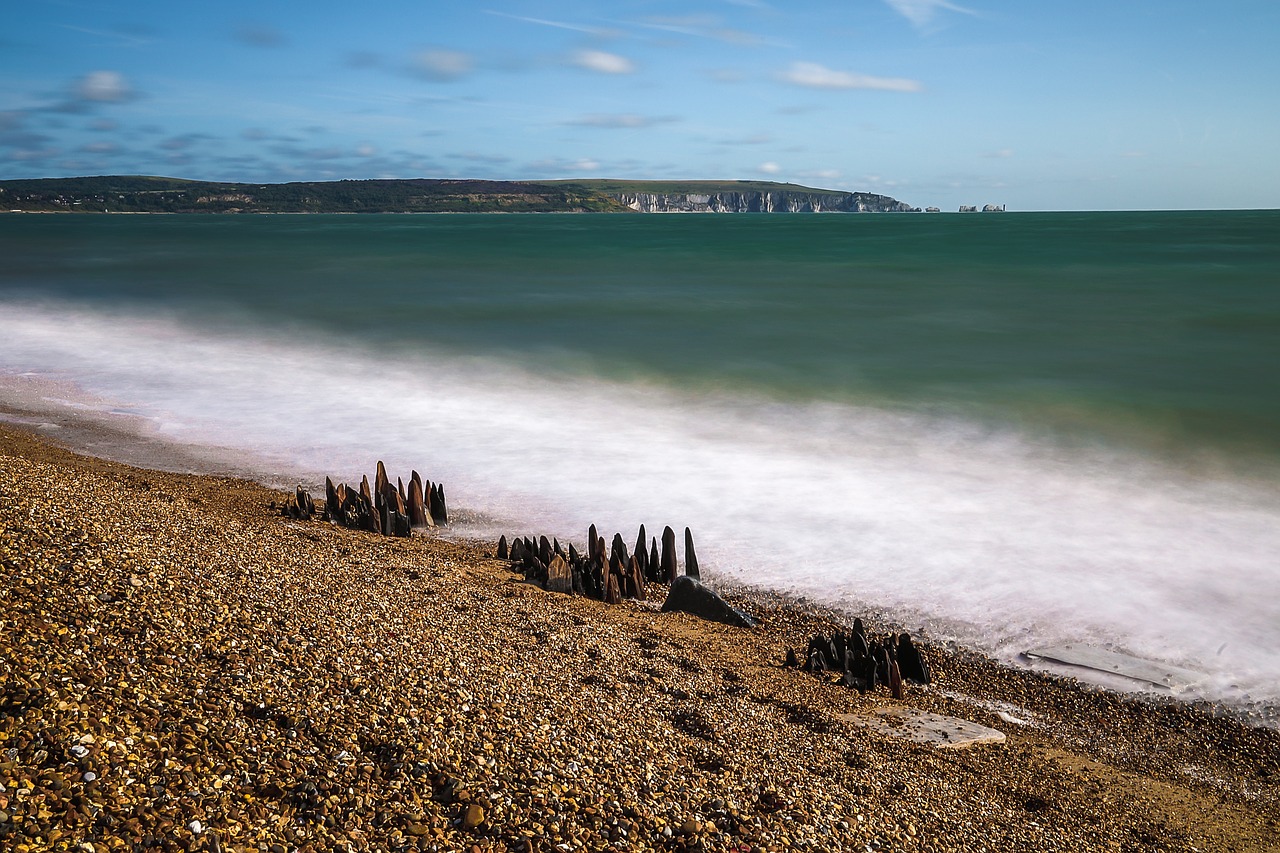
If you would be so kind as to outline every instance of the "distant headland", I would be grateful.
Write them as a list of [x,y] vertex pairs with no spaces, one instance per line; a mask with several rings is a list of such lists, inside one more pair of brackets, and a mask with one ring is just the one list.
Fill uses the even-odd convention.
[[0,181],[0,211],[23,212],[144,213],[491,213],[496,212],[805,213],[920,212],[917,208],[885,195],[812,188],[794,184],[758,181],[645,181],[577,180],[528,182],[438,179],[381,180],[278,183],[227,183],[144,176],[97,176]]

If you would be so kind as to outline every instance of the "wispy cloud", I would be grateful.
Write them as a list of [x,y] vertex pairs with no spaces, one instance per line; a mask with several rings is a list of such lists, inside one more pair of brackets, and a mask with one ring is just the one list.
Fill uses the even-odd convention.
[[650,127],[661,124],[681,121],[677,116],[646,116],[635,114],[590,114],[564,122],[569,125],[607,129],[636,129]]
[[781,166],[775,162],[770,161],[762,163],[756,168],[759,173],[770,175],[775,175],[781,171]]
[[635,22],[632,26],[694,37],[705,38],[741,45],[758,45],[764,43],[764,39],[754,34],[726,26],[718,17],[704,15],[690,15],[686,16],[655,16]]
[[932,24],[937,14],[941,10],[973,15],[974,11],[954,4],[946,0],[884,0],[888,5],[908,20],[914,26],[919,29],[926,29]]
[[789,69],[780,75],[782,80],[791,84],[808,88],[841,90],[862,89],[903,92],[918,92],[923,88],[919,81],[906,78],[879,77],[831,69],[816,63],[808,62],[795,62]]
[[614,75],[629,74],[635,72],[635,65],[630,59],[616,54],[598,50],[582,50],[573,55],[572,62],[577,66],[594,72]]
[[138,47],[147,45],[154,41],[150,34],[141,30],[133,32],[113,30],[101,30],[66,24],[62,24],[60,28],[110,40],[115,47]]
[[982,155],[984,158],[999,159],[1007,159],[1014,156],[1014,151],[1008,147],[994,151],[988,152]]
[[597,37],[613,37],[617,35],[616,31],[600,27],[510,14],[494,10],[485,10],[486,14],[536,25],[583,33]]
[[436,82],[447,82],[457,80],[469,74],[473,66],[473,60],[469,54],[459,51],[443,49],[429,49],[419,52],[413,59],[413,70],[419,75]]

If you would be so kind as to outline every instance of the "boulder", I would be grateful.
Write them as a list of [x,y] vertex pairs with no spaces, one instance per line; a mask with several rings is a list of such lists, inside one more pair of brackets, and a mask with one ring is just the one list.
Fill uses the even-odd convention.
[[688,575],[676,578],[672,583],[667,597],[661,609],[665,612],[679,611],[689,613],[703,619],[746,628],[754,627],[757,623],[753,618],[731,606],[710,589]]

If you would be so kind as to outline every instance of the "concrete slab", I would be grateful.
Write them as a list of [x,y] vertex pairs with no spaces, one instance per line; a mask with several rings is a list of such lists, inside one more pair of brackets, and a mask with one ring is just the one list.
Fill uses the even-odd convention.
[[1002,743],[1006,740],[1004,733],[966,720],[914,709],[898,707],[881,709],[868,714],[854,714],[836,715],[839,719],[898,738],[949,749],[964,748],[980,744]]
[[1106,673],[1119,675],[1149,684],[1167,688],[1176,693],[1202,683],[1209,678],[1207,674],[1096,647],[1080,644],[1066,645],[1033,649],[1024,653],[1028,658],[1041,659],[1067,665],[1078,666]]

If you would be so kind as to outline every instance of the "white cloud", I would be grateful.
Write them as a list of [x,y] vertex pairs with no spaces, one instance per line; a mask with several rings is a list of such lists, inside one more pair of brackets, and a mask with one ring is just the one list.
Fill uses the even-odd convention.
[[893,78],[879,77],[835,70],[812,62],[795,62],[780,78],[786,82],[807,88],[830,89],[865,89],[904,92],[916,92],[922,90],[922,85],[918,81],[905,78]]
[[956,5],[946,0],[885,0],[888,5],[910,21],[912,25],[918,28],[926,28],[931,24],[938,10],[944,10],[973,15],[973,11]]
[[361,157],[372,157],[377,153],[377,149],[373,146],[369,144],[361,144],[356,150],[356,154]]
[[123,75],[117,72],[104,70],[91,72],[81,79],[76,86],[76,92],[81,99],[89,101],[106,102],[119,102],[127,99],[131,96],[131,91]]
[[982,156],[995,159],[1005,159],[1013,157],[1014,151],[1008,148],[1002,149],[987,153]]
[[757,168],[758,171],[765,174],[776,174],[781,171],[781,167],[775,162],[770,161],[760,164]]
[[590,158],[584,158],[577,160],[574,164],[575,168],[582,171],[597,171],[600,167],[600,163]]
[[417,72],[431,80],[442,82],[454,80],[466,75],[472,69],[472,59],[468,54],[458,51],[439,49],[430,49],[418,53],[414,58],[414,67]]
[[600,73],[611,74],[629,74],[634,72],[635,67],[631,60],[619,55],[597,50],[585,50],[577,52],[573,59],[574,64],[582,68]]

